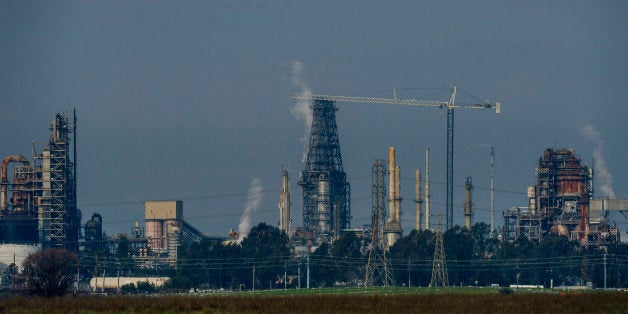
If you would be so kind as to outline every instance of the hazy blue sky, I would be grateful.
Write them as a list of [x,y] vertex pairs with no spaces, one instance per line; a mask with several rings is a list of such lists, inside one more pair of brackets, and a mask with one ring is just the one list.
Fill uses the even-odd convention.
[[[30,156],[33,139],[40,152],[48,138],[48,126],[54,114],[76,106],[79,120],[78,200],[86,221],[95,210],[102,214],[106,233],[129,232],[134,220],[143,220],[143,200],[184,198],[184,215],[190,223],[206,233],[222,234],[238,225],[247,200],[246,193],[252,180],[257,177],[266,191],[254,221],[277,225],[277,207],[282,163],[291,173],[294,227],[301,225],[300,192],[296,184],[301,166],[303,124],[290,113],[295,104],[289,97],[300,89],[293,81],[295,61],[303,64],[302,80],[316,93],[392,97],[391,89],[458,86],[479,98],[503,102],[503,113],[498,116],[487,110],[460,110],[456,112],[455,183],[462,186],[466,176],[474,177],[476,219],[488,222],[489,144],[496,150],[496,190],[497,224],[502,225],[501,209],[526,205],[526,186],[535,184],[534,169],[540,155],[547,147],[571,147],[590,165],[595,150],[602,151],[616,197],[628,197],[627,128],[628,109],[624,102],[628,79],[628,1],[117,1],[0,1],[0,157],[19,153]],[[388,145],[395,145],[402,176],[404,232],[414,226],[414,171],[424,167],[424,147],[430,146],[433,208],[442,208],[445,200],[445,113],[437,109],[367,104],[339,104],[337,122],[345,169],[352,185],[353,227],[369,223],[371,165],[374,158],[386,158]],[[462,224],[463,187],[455,187],[455,223]],[[426,97],[424,90],[399,91],[399,97]],[[598,142],[586,139],[581,130],[586,126],[600,135]],[[627,220],[615,215],[624,231],[628,230]]]

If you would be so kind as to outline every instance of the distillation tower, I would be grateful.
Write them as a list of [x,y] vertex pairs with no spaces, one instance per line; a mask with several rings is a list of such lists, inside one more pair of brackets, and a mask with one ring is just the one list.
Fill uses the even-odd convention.
[[[19,242],[40,242],[44,248],[63,248],[78,252],[78,242],[80,230],[81,212],[77,207],[76,198],[76,112],[71,116],[67,113],[63,114],[59,113],[55,115],[50,126],[50,138],[47,146],[40,155],[36,156],[33,164],[24,157],[19,155],[5,157],[2,164],[2,174],[0,196],[0,241],[12,243]],[[13,181],[8,181],[8,166],[11,162],[22,164],[13,168]],[[74,146],[70,145],[72,139]],[[12,197],[8,198],[10,192]]]
[[305,168],[301,173],[299,184],[302,189],[302,205],[303,229],[314,232],[314,239],[319,243],[332,240],[340,235],[340,230],[350,228],[350,187],[343,168],[335,115],[337,108],[334,101],[322,100],[314,100],[311,106],[313,117],[306,161]]

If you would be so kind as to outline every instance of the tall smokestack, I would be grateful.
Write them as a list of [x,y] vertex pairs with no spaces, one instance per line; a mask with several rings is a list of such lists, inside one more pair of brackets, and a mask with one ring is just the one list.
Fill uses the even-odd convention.
[[416,211],[416,219],[415,230],[420,231],[422,227],[421,224],[422,220],[421,203],[422,205],[421,192],[421,171],[417,168],[415,175],[415,193],[416,199],[415,197]]
[[395,147],[391,146],[389,148],[389,168],[388,166],[389,172],[389,211],[388,222],[393,223],[396,217],[395,211],[396,207],[396,180],[395,176],[396,172],[395,159]]
[[291,202],[289,186],[289,178],[288,171],[284,169],[282,173],[281,188],[279,206],[280,214],[279,225],[279,229],[283,231],[287,234],[290,234],[291,212]]
[[400,180],[400,167],[396,165],[395,172],[395,219],[399,225],[401,221],[400,217],[401,209],[400,207],[401,203]]
[[472,218],[472,188],[473,188],[471,176],[466,178],[465,187],[465,200],[464,207],[465,227],[469,230],[471,230]]
[[385,233],[386,233],[387,245],[388,248],[392,246],[401,236],[402,232],[400,220],[400,204],[401,200],[400,195],[400,167],[395,165],[395,149],[392,145],[389,149],[389,187],[390,191],[389,196],[390,196],[389,203],[389,216],[387,221]]
[[429,177],[429,147],[426,147],[425,152],[425,187],[425,230],[430,230],[430,214],[431,216],[430,207],[430,200],[431,194],[430,196]]

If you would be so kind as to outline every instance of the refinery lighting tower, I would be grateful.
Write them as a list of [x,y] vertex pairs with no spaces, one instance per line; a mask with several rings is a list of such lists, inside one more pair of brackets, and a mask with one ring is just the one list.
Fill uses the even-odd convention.
[[422,106],[442,108],[447,109],[447,160],[446,193],[447,197],[446,204],[446,229],[453,227],[453,176],[454,168],[453,164],[454,152],[454,110],[459,108],[482,109],[493,109],[498,115],[502,109],[500,103],[494,103],[488,102],[473,104],[455,104],[457,87],[451,87],[450,99],[446,101],[435,101],[412,99],[398,99],[395,92],[395,98],[375,98],[365,97],[343,96],[320,95],[308,94],[296,94],[291,98],[298,99],[318,101],[325,101],[333,103],[338,102],[365,103],[390,104],[417,106]]

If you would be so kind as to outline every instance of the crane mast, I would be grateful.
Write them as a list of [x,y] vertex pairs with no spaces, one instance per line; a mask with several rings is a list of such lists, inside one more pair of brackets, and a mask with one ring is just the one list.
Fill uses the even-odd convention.
[[291,99],[308,100],[319,100],[337,102],[362,103],[390,104],[401,105],[435,107],[447,110],[447,154],[446,195],[446,229],[453,227],[453,180],[454,166],[453,162],[454,156],[454,110],[459,108],[476,109],[493,109],[498,115],[501,111],[501,104],[488,102],[472,104],[455,104],[457,87],[451,87],[451,93],[448,101],[439,101],[412,99],[398,99],[395,92],[394,98],[380,98],[347,96],[343,96],[308,94],[295,94]]

